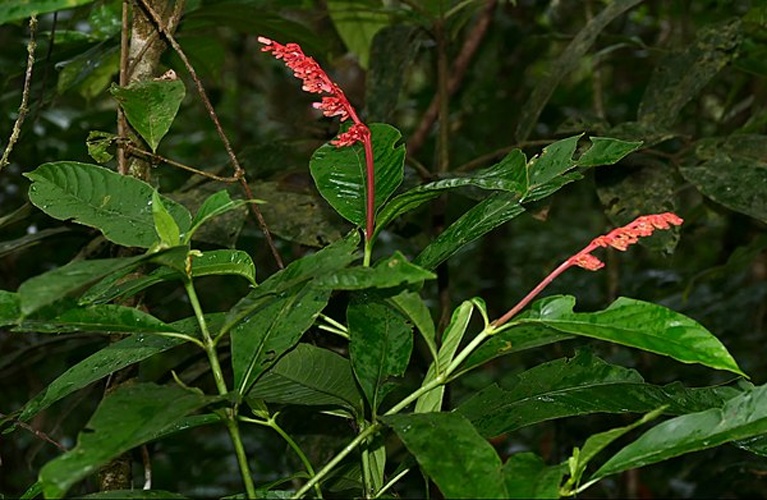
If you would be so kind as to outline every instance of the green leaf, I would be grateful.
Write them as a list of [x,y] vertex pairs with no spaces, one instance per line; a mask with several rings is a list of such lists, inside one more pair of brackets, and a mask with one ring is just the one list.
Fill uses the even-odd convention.
[[329,274],[316,280],[316,285],[336,290],[360,290],[372,288],[388,288],[405,285],[420,284],[424,281],[437,278],[435,274],[410,263],[405,256],[396,250],[392,256],[379,261],[372,267],[355,267],[343,269],[335,273]]
[[609,165],[615,163],[643,145],[641,141],[625,141],[618,139],[599,137],[590,137],[592,145],[588,150],[581,155],[576,164],[581,167],[593,167],[603,165]]
[[302,334],[309,329],[330,298],[331,290],[317,288],[310,282],[299,284],[276,295],[272,295],[236,326],[230,332],[235,391],[241,396],[245,395],[258,377],[299,341]]
[[120,53],[118,43],[100,43],[64,62],[57,66],[60,71],[58,77],[57,90],[60,95],[72,89],[77,90],[80,95],[88,100],[99,97],[110,84],[115,76],[119,71]]
[[150,440],[153,434],[170,426],[188,414],[200,408],[209,402],[210,398],[175,386],[160,386],[153,384],[134,384],[120,387],[105,397],[79,437],[77,445],[74,449],[47,463],[39,472],[45,498],[61,498],[76,483],[93,473],[113,458]]
[[49,406],[74,392],[123,368],[185,343],[183,339],[163,337],[149,334],[135,334],[111,344],[71,367],[52,382],[42,391],[25,404],[19,417],[20,421],[27,421]]
[[670,54],[658,64],[653,72],[638,111],[638,120],[656,127],[665,128],[669,127],[677,121],[684,106],[700,93],[713,77],[732,60],[736,57],[738,47],[742,41],[741,28],[741,20],[736,18],[706,25],[697,33],[694,41],[682,45],[683,49],[678,52]]
[[530,452],[512,454],[503,466],[502,471],[509,499],[560,499],[559,486],[568,468],[563,464],[548,467],[539,456]]
[[402,376],[407,368],[413,345],[412,328],[401,314],[382,299],[370,293],[358,293],[353,296],[347,310],[347,323],[350,337],[349,352],[354,372],[374,413],[386,394],[393,386],[387,383],[390,378]]
[[79,291],[91,284],[114,272],[128,271],[138,265],[142,260],[146,260],[146,256],[136,256],[120,258],[74,261],[56,269],[28,279],[19,286],[18,293],[22,315],[26,316],[41,308]]
[[713,158],[701,164],[693,166],[682,166],[678,169],[685,179],[696,187],[703,195],[724,206],[737,212],[745,214],[767,223],[767,202],[764,197],[762,187],[767,180],[767,163],[745,157],[727,154],[721,151]]
[[112,86],[110,92],[120,104],[128,121],[155,153],[159,143],[169,130],[172,123],[185,96],[185,88],[183,83],[180,79],[174,78],[172,79],[158,79],[133,83],[126,87]]
[[732,388],[717,388],[689,389],[677,384],[658,386],[647,384],[636,371],[609,364],[586,351],[577,353],[574,358],[557,360],[539,365],[508,380],[504,389],[495,384],[488,386],[460,405],[456,411],[469,419],[485,437],[492,437],[544,421],[571,416],[595,413],[644,413],[668,404],[668,413],[679,414],[717,406],[738,392]]
[[501,471],[501,461],[494,449],[472,426],[465,418],[455,413],[417,413],[419,414],[394,415],[380,418],[382,422],[393,428],[406,447],[415,457],[422,469],[437,485],[445,498],[507,498],[507,493]]
[[[161,267],[147,274],[131,279],[125,280],[121,273],[109,276],[89,289],[79,300],[80,304],[103,303],[132,296],[139,292],[156,284],[171,280],[181,279],[182,275],[177,271],[168,267]],[[191,255],[191,274],[192,278],[214,275],[233,275],[242,277],[248,280],[253,286],[257,285],[255,277],[255,266],[250,255],[243,251],[222,249],[204,252],[200,255]]]
[[136,308],[110,304],[97,305],[70,309],[51,318],[34,316],[25,318],[15,330],[20,331],[32,331],[45,333],[86,332],[121,333],[179,333],[174,328],[155,317]]
[[542,185],[547,183],[572,168],[572,158],[581,135],[578,135],[555,142],[545,147],[540,155],[532,158],[528,164],[529,185]]
[[582,449],[575,448],[572,455],[568,460],[568,464],[570,473],[570,477],[563,487],[568,496],[576,494],[577,487],[580,483],[587,466],[595,456],[616,440],[635,428],[655,419],[661,415],[666,408],[662,407],[646,414],[640,419],[631,424],[592,435],[585,442]]
[[[35,170],[24,175],[33,181],[29,191],[30,201],[50,216],[62,220],[69,220],[99,229],[107,239],[119,245],[149,248],[157,239],[152,212],[152,194],[155,190],[149,184],[129,176],[124,176],[99,166],[76,162],[64,161],[43,164]],[[163,202],[183,233],[189,231],[191,215],[183,206],[163,197]]]
[[605,310],[592,313],[574,313],[575,298],[571,296],[552,297],[540,309],[540,316],[518,319],[511,324],[542,324],[567,334],[579,335],[637,348],[670,357],[684,363],[698,363],[711,368],[730,371],[739,375],[745,375],[724,346],[715,336],[694,320],[672,310],[656,304],[620,297]]
[[611,22],[628,10],[639,4],[643,0],[616,0],[606,5],[604,9],[588,21],[584,27],[572,40],[567,47],[551,66],[542,79],[534,84],[532,94],[521,111],[515,135],[516,141],[525,141],[535,127],[541,113],[557,87],[563,78],[576,69],[582,66],[584,57],[591,48],[599,35]]
[[497,164],[467,176],[444,179],[428,183],[417,187],[395,197],[383,207],[377,219],[376,233],[397,217],[418,207],[422,204],[438,196],[445,191],[470,186],[493,190],[503,190],[518,194],[519,199],[528,191],[528,182],[526,168],[526,157],[520,150],[516,149],[512,151]]
[[381,3],[369,0],[328,0],[327,5],[328,12],[337,32],[349,50],[357,55],[360,67],[367,70],[369,66],[371,47],[375,34],[389,23],[389,15],[381,9]]
[[298,344],[295,349],[285,355],[254,384],[248,395],[264,401],[285,404],[330,406],[347,408],[353,415],[362,416],[364,409],[362,397],[357,388],[349,360],[326,349],[322,349],[308,344]]
[[283,294],[286,290],[299,284],[337,271],[344,268],[356,259],[355,251],[359,243],[359,234],[354,230],[345,238],[336,242],[313,254],[308,255],[291,263],[283,270],[276,273],[242,299],[228,312],[226,321],[222,327],[221,335],[260,307],[275,294]]
[[0,4],[0,25],[13,21],[20,20],[29,17],[34,14],[42,14],[72,8],[93,2],[93,0],[6,0]]
[[385,27],[378,31],[373,38],[370,48],[370,64],[366,76],[366,96],[365,100],[368,120],[373,121],[388,122],[392,121],[408,71],[418,52],[419,45],[418,37],[421,33],[414,25],[404,23]]
[[[348,147],[338,148],[328,143],[315,151],[310,161],[311,174],[322,197],[344,218],[357,225],[363,225],[366,217],[366,168],[365,157],[362,145],[358,144]],[[401,184],[404,174],[405,145],[397,145],[401,138],[400,131],[386,124],[371,124],[370,128],[373,145],[373,152],[375,168],[375,206],[378,210]]]
[[[422,386],[429,384],[448,367],[453,359],[469,325],[475,305],[472,301],[464,301],[459,307],[454,310],[450,322],[444,332],[442,344],[436,358],[430,365],[426,375],[422,382]],[[441,411],[445,388],[443,385],[424,394],[417,400],[414,412],[421,413]]]
[[114,144],[118,136],[110,132],[96,131],[90,131],[87,138],[86,143],[89,155],[99,164],[105,164],[112,160],[114,155],[107,150]]
[[525,209],[518,203],[518,195],[505,192],[495,193],[473,207],[443,232],[414,259],[414,264],[427,269],[434,269],[468,243],[475,240],[493,229],[523,213]]
[[417,293],[406,290],[395,296],[385,299],[405,316],[417,328],[428,347],[433,359],[437,359],[436,333],[434,323],[429,309],[421,298]]
[[684,454],[714,447],[729,442],[757,436],[767,433],[767,386],[758,386],[731,399],[719,407],[670,419],[652,428],[612,457],[592,476],[590,480],[597,480],[624,470],[641,467]]
[[161,247],[172,247],[180,244],[180,232],[179,227],[163,203],[162,199],[157,191],[153,191],[152,196],[152,213],[156,232],[160,240]]
[[0,326],[12,325],[17,323],[21,316],[21,305],[18,293],[2,290],[0,290]]
[[258,200],[231,200],[228,192],[224,190],[215,193],[208,197],[199,208],[192,221],[190,230],[185,236],[185,241],[190,241],[192,236],[200,226],[206,222],[227,212],[235,210],[249,203],[260,201]]

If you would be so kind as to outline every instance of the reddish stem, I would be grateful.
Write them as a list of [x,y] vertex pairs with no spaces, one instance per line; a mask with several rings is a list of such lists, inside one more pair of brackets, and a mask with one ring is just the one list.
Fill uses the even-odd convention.
[[369,131],[365,135],[362,142],[364,147],[366,166],[367,187],[366,204],[366,240],[370,241],[373,236],[375,225],[375,174],[373,154],[371,135]]

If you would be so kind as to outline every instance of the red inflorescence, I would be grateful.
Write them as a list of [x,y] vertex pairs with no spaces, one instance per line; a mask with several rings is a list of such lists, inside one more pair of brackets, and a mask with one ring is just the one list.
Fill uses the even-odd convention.
[[625,226],[615,229],[607,234],[596,238],[584,249],[569,259],[568,263],[590,270],[598,270],[604,265],[599,259],[591,255],[591,251],[599,247],[611,247],[624,252],[631,245],[638,242],[639,238],[649,236],[657,229],[668,230],[672,225],[677,226],[682,224],[683,220],[674,213],[668,212],[665,213],[641,216]]
[[314,103],[313,107],[322,111],[326,117],[339,117],[342,122],[350,118],[355,123],[349,130],[339,135],[332,143],[337,147],[349,146],[361,141],[370,134],[366,125],[358,118],[354,109],[339,86],[332,81],[316,61],[311,57],[305,55],[299,45],[295,43],[281,44],[265,37],[258,37],[258,41],[264,45],[262,52],[271,52],[275,58],[283,60],[288,67],[293,70],[294,76],[302,80],[303,84],[302,89],[307,92],[321,94],[331,94],[327,96],[323,96],[321,102]]

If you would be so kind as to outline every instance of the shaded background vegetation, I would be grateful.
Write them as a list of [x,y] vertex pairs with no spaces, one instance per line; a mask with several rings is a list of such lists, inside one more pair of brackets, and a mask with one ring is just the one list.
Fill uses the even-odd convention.
[[[479,295],[487,301],[492,318],[501,314],[560,262],[595,236],[642,213],[674,210],[687,221],[680,235],[661,235],[628,255],[609,253],[606,272],[596,275],[577,270],[561,277],[546,293],[574,293],[582,310],[603,308],[619,295],[656,301],[697,319],[721,339],[756,385],[767,381],[763,358],[766,298],[767,130],[767,8],[750,1],[603,1],[396,2],[342,2],[334,1],[189,1],[176,35],[198,71],[245,168],[255,196],[270,202],[261,208],[286,261],[339,237],[349,229],[314,192],[307,166],[311,152],[337,133],[333,121],[321,118],[280,62],[260,53],[256,35],[298,42],[330,72],[369,121],[385,121],[399,127],[408,143],[406,184],[490,165],[516,146],[531,156],[554,140],[580,133],[646,141],[644,148],[614,167],[604,167],[465,249],[442,270],[450,286],[430,289],[435,319],[448,296],[451,304]],[[106,90],[117,77],[121,1],[99,1],[82,7],[40,17],[30,112],[9,166],[0,173],[0,218],[23,206],[28,184],[21,174],[45,162],[63,159],[91,161],[85,142],[90,130],[115,131],[116,103]],[[605,482],[587,493],[592,496],[765,496],[766,462],[730,446],[686,456]],[[90,244],[95,234],[80,226],[59,223],[29,208],[0,227],[0,288],[14,291],[23,280],[86,253],[108,255],[109,249]],[[109,342],[107,338],[0,333],[0,412],[12,412],[68,367]],[[237,488],[236,468],[224,432],[203,428],[154,445],[155,487],[195,495],[218,495]],[[493,378],[500,381],[532,365],[586,346],[612,362],[636,368],[651,383],[682,381],[693,387],[728,382],[728,375],[601,343],[585,341],[499,360],[452,387],[451,398],[456,403]],[[227,172],[227,157],[179,59],[166,51],[162,67],[175,69],[190,91],[159,154],[211,172]],[[554,464],[587,437],[616,423],[617,417],[590,416],[538,425],[494,442],[502,454],[530,448]],[[453,221],[472,204],[470,190],[408,216],[385,234],[376,250],[384,255],[396,248],[413,257],[446,221]],[[16,496],[33,482],[36,469],[59,452],[30,432],[19,430],[0,438],[0,493]],[[6,142],[21,98],[28,33],[24,21],[0,26],[0,140]],[[39,415],[31,424],[69,447],[98,402],[104,387],[96,384]],[[225,219],[207,238],[211,246],[224,242],[253,254],[261,280],[277,269],[258,228],[243,212]],[[246,442],[260,481],[276,480],[297,469],[293,458],[268,431],[250,430]],[[151,182],[190,205],[218,187],[158,161],[151,171]],[[298,411],[286,423],[317,460],[328,455],[342,433],[328,422],[310,422]],[[440,54],[447,59],[456,80],[444,123],[427,122],[423,139],[417,134],[438,91]],[[207,310],[225,310],[247,289],[244,281],[206,277],[203,300]],[[178,290],[165,286],[150,291],[144,299],[159,317],[171,321],[189,314]],[[191,380],[199,360],[182,348],[141,366],[141,378],[155,380],[165,363],[181,366]],[[609,16],[592,43],[574,44],[610,6],[626,5],[625,14]],[[447,151],[436,151],[441,127],[448,131]],[[441,3],[457,12],[442,23],[438,14]],[[463,50],[474,41],[479,44],[461,69]]]

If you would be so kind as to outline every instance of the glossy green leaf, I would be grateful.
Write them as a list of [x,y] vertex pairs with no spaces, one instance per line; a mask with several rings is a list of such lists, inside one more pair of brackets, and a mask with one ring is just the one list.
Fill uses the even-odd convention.
[[412,328],[400,313],[383,300],[370,293],[359,293],[353,296],[347,310],[347,323],[350,337],[349,352],[355,375],[371,407],[375,411],[381,403],[384,397],[393,387],[389,380],[403,375],[408,365],[413,345]]
[[413,263],[427,269],[434,269],[468,243],[475,240],[493,229],[523,213],[525,209],[518,203],[518,195],[506,192],[495,193],[473,207],[437,237],[414,259]]
[[79,437],[76,448],[47,463],[39,472],[45,498],[61,498],[76,483],[93,473],[113,458],[148,441],[154,433],[170,426],[188,414],[206,405],[210,399],[198,393],[175,386],[160,386],[153,384],[134,384],[120,387],[105,397]]
[[467,417],[484,436],[490,437],[513,431],[526,426],[553,419],[593,413],[645,413],[664,405],[668,405],[667,413],[678,414],[714,407],[736,394],[737,390],[725,387],[717,388],[689,389],[677,384],[658,386],[647,384],[636,371],[609,364],[587,352],[578,352],[574,358],[557,360],[539,365],[508,380],[504,389],[493,383],[461,404],[456,411]]
[[437,359],[438,353],[436,343],[436,331],[432,317],[429,309],[421,298],[418,293],[412,292],[407,290],[385,300],[395,307],[410,321],[420,333],[430,351],[433,359]]
[[[79,300],[80,304],[95,304],[108,302],[116,299],[129,297],[156,284],[171,280],[181,279],[181,274],[172,268],[160,267],[147,274],[125,280],[120,273],[106,278],[89,289]],[[248,253],[240,250],[224,250],[205,251],[200,255],[191,255],[191,274],[192,278],[215,275],[228,275],[239,276],[248,280],[253,286],[257,286],[255,265]]]
[[[29,191],[30,201],[50,216],[62,220],[69,220],[99,229],[107,239],[119,245],[149,248],[157,239],[153,217],[151,201],[154,190],[149,184],[129,176],[124,176],[99,166],[75,162],[65,161],[43,164],[35,170],[24,175],[33,181]],[[183,233],[189,230],[191,217],[186,208],[164,197],[163,202]]]
[[222,328],[222,333],[226,332],[261,306],[274,295],[283,293],[290,288],[312,279],[336,272],[344,268],[357,258],[355,254],[360,238],[357,232],[353,231],[345,238],[329,245],[323,249],[303,257],[291,263],[283,270],[276,273],[242,299],[228,312],[227,319]]
[[395,415],[380,418],[382,422],[393,428],[406,447],[414,456],[423,470],[439,488],[445,498],[507,498],[507,493],[501,471],[502,466],[501,461],[493,447],[479,434],[465,418],[455,413],[417,413],[419,414]]
[[0,5],[0,25],[12,21],[20,20],[29,17],[34,14],[42,14],[71,8],[93,2],[93,0],[4,0]]
[[254,384],[247,396],[270,402],[288,404],[329,406],[347,408],[353,415],[363,415],[363,405],[362,396],[358,391],[349,360],[331,351],[307,344],[299,343],[296,348],[285,355]]
[[156,232],[159,238],[160,244],[164,247],[171,247],[180,245],[180,232],[179,227],[163,203],[162,199],[157,191],[153,191],[152,196],[152,213]]
[[[327,143],[315,151],[310,162],[311,174],[320,193],[340,215],[354,224],[363,226],[366,216],[366,165],[362,144],[339,148]],[[400,142],[402,136],[396,128],[384,124],[370,124],[372,138],[375,169],[375,203],[376,209],[380,208],[399,186],[404,176],[405,147]]]
[[336,30],[350,52],[356,53],[360,66],[364,69],[368,69],[370,57],[370,50],[374,35],[389,23],[389,15],[383,11],[379,2],[367,0],[328,0],[327,5],[328,12]]
[[259,376],[276,362],[278,358],[297,343],[304,332],[309,329],[330,298],[331,290],[318,288],[311,283],[300,283],[282,293],[270,296],[249,314],[230,331],[232,360],[235,390],[242,396],[246,394]]
[[25,404],[19,417],[20,421],[27,421],[49,406],[76,391],[121,369],[182,344],[184,340],[177,338],[171,338],[148,334],[135,334],[117,342],[112,343],[71,367],[52,382],[46,388]]
[[185,236],[185,241],[190,241],[193,235],[203,224],[212,219],[231,211],[236,210],[249,203],[261,201],[259,200],[232,200],[227,191],[223,190],[215,193],[207,198],[200,207],[194,217],[191,224],[191,228]]
[[102,304],[85,307],[70,309],[51,318],[34,316],[25,318],[15,330],[20,331],[33,331],[45,333],[86,332],[121,333],[178,333],[174,328],[155,317],[147,313],[135,308],[111,304]]
[[379,261],[372,267],[353,267],[340,270],[322,277],[316,280],[316,285],[336,290],[360,290],[372,288],[388,288],[406,285],[419,284],[426,280],[435,279],[436,275],[431,272],[410,263],[405,256],[396,250],[393,255]]
[[563,488],[568,494],[575,494],[588,465],[594,458],[608,446],[616,440],[632,430],[646,423],[655,419],[661,415],[666,408],[662,407],[645,415],[640,419],[628,425],[591,435],[586,441],[581,449],[575,448],[572,455],[568,460],[568,465],[570,476]]
[[[449,324],[442,336],[442,342],[437,357],[430,365],[423,381],[422,386],[430,383],[447,368],[453,359],[469,325],[475,305],[472,301],[465,301],[454,310]],[[417,400],[414,413],[436,412],[442,409],[445,386],[443,385],[424,394]]]
[[683,454],[710,448],[729,442],[767,434],[767,386],[758,386],[729,400],[720,407],[680,416],[666,421],[652,428],[612,457],[592,476],[591,480],[597,480],[622,471],[652,464]]
[[577,159],[577,165],[581,167],[592,167],[604,165],[609,165],[615,163],[643,145],[641,141],[626,141],[612,138],[596,137],[589,137],[593,145]]
[[503,466],[502,473],[509,499],[560,499],[559,487],[563,477],[566,473],[567,469],[564,464],[549,466],[536,454],[530,452],[514,453]]
[[74,261],[63,266],[31,278],[21,284],[18,291],[22,315],[28,315],[39,309],[78,291],[112,273],[132,269],[143,260],[147,260],[144,256]]
[[541,185],[546,183],[559,176],[572,167],[572,158],[581,135],[578,135],[555,142],[545,147],[540,155],[532,158],[528,164],[529,185]]
[[129,123],[147,143],[154,153],[162,139],[167,133],[174,120],[185,94],[185,88],[183,82],[179,79],[158,79],[133,83],[126,87],[112,86],[110,92],[120,104]]
[[418,207],[422,204],[438,196],[448,190],[471,186],[484,189],[509,191],[518,194],[520,199],[527,192],[528,184],[526,169],[526,157],[520,150],[516,149],[507,155],[497,164],[486,169],[481,170],[471,175],[444,179],[428,183],[417,187],[395,197],[383,207],[377,219],[376,233],[397,217]]
[[619,298],[605,310],[592,313],[574,313],[575,298],[571,296],[549,297],[546,303],[540,306],[540,316],[518,319],[511,324],[541,324],[567,334],[580,335],[645,350],[670,357],[684,363],[697,363],[716,369],[726,370],[740,375],[744,375],[735,361],[721,342],[700,324],[688,317],[659,305],[623,297]]

